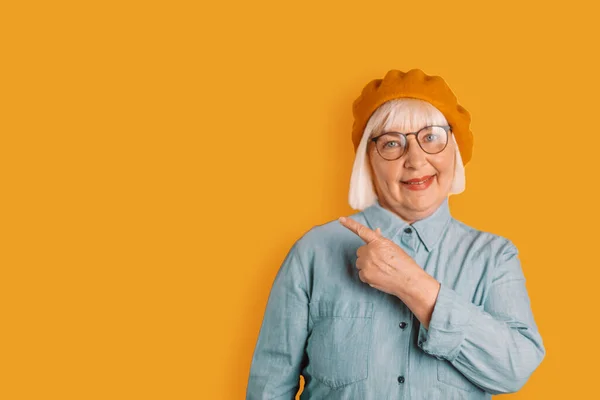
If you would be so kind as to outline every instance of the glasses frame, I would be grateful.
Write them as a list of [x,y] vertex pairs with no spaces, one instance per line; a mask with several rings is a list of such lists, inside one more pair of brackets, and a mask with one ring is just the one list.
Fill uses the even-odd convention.
[[[403,133],[395,131],[391,131],[385,132],[377,136],[369,139],[375,143],[375,147],[379,156],[385,160],[390,161],[394,161],[402,157],[408,151],[409,145],[408,136],[414,135],[417,142],[422,151],[428,154],[438,154],[445,150],[448,144],[450,136],[453,132],[451,126],[447,125],[430,125],[424,127],[416,132]],[[446,133],[446,142],[444,146],[440,151],[432,153],[424,150],[418,138],[418,134],[422,131],[428,128],[433,128],[431,127],[436,127],[443,128]],[[389,159],[382,156],[377,145],[377,140],[381,137],[388,134],[397,134],[404,137],[406,144],[406,146],[403,152],[397,158]]]

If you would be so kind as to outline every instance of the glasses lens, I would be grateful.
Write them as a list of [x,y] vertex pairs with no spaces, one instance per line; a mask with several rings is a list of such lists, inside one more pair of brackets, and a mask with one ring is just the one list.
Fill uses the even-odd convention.
[[394,160],[402,156],[406,148],[406,143],[405,139],[402,135],[393,133],[388,133],[381,136],[377,140],[377,148],[380,155],[385,159],[390,160]]
[[428,153],[433,154],[441,152],[445,147],[447,143],[448,136],[447,132],[444,128],[440,127],[427,127],[419,132],[418,136],[418,140],[423,150]]

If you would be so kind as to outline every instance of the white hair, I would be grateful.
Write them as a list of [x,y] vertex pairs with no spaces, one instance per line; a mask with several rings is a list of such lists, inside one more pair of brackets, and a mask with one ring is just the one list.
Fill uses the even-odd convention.
[[[409,98],[400,98],[388,101],[377,108],[368,121],[357,149],[350,182],[349,203],[353,209],[362,210],[374,204],[377,199],[368,163],[367,146],[369,139],[382,131],[392,128],[405,132],[413,131],[427,125],[448,125],[447,121],[443,114],[430,103],[419,99]],[[448,195],[463,193],[465,187],[465,170],[458,146],[453,135],[451,135],[456,151],[454,178]]]

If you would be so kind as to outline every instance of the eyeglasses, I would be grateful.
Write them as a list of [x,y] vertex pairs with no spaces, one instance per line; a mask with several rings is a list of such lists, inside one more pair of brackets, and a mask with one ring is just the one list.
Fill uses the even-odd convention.
[[449,134],[451,131],[451,126],[439,126],[435,125],[425,127],[417,132],[406,133],[394,132],[387,132],[371,139],[376,144],[376,148],[380,156],[386,160],[391,161],[398,159],[407,152],[408,145],[408,135],[414,135],[421,149],[428,154],[437,154],[444,150],[447,145]]

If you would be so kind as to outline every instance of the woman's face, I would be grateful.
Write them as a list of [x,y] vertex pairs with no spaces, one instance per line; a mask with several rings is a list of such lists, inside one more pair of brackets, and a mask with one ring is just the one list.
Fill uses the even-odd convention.
[[[414,135],[409,135],[408,140],[408,147],[405,153],[397,160],[389,161],[382,158],[377,151],[375,142],[371,141],[367,150],[375,188],[380,204],[384,207],[394,212],[407,222],[412,223],[429,215],[435,211],[448,196],[454,178],[455,142],[448,136],[448,144],[442,152],[435,154],[425,153],[419,146]],[[427,180],[423,183],[411,184],[406,181]],[[414,131],[424,127],[419,125]]]

